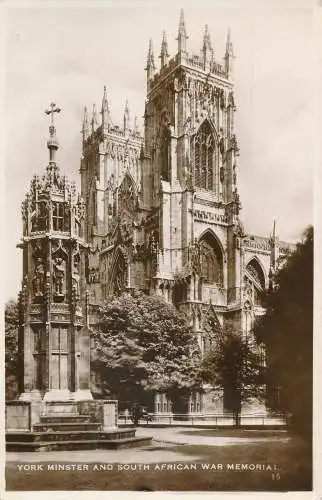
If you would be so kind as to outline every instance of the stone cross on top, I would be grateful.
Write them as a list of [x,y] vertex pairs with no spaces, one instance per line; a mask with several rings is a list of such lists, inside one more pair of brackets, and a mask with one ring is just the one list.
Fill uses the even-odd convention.
[[61,110],[56,104],[52,102],[49,107],[50,109],[45,110],[45,112],[47,115],[51,115],[51,123],[49,129],[51,137],[53,135],[55,131],[54,122],[54,113],[59,113]]

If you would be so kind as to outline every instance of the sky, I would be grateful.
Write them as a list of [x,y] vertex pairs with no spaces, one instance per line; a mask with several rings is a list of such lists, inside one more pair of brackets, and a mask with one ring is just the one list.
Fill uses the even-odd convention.
[[313,122],[314,34],[311,2],[263,1],[251,4],[245,0],[210,1],[202,0],[192,3],[185,0],[168,2],[163,0],[119,1],[101,4],[81,2],[76,7],[68,3],[49,3],[45,6],[22,8],[7,8],[5,56],[5,116],[6,146],[5,155],[6,255],[5,300],[17,297],[22,277],[22,253],[16,246],[22,236],[21,205],[33,175],[44,173],[48,160],[47,142],[49,118],[44,113],[50,102],[55,101],[63,110],[55,119],[59,144],[58,159],[62,171],[77,181],[81,154],[81,128],[84,105],[92,109],[93,102],[100,109],[104,86],[106,84],[113,123],[122,125],[125,102],[128,98],[132,120],[136,114],[142,127],[146,84],[145,66],[149,40],[153,39],[154,55],[158,66],[162,32],[166,31],[171,57],[175,54],[180,8],[184,8],[189,51],[200,54],[204,27],[208,24],[216,59],[222,62],[228,28],[230,26],[235,55],[234,68],[235,94],[237,109],[235,118],[236,132],[240,148],[239,169],[239,187],[242,205],[241,217],[247,232],[268,237],[276,218],[279,239],[294,242],[299,239],[304,228],[313,221],[313,177],[314,145]]

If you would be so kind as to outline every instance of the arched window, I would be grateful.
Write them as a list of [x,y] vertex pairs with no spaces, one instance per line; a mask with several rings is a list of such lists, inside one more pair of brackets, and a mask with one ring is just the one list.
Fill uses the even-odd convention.
[[257,260],[253,259],[247,264],[246,269],[248,273],[251,277],[254,282],[263,290],[265,287],[265,277],[261,266]]
[[119,188],[118,193],[118,209],[120,214],[124,208],[125,209],[132,214],[135,209],[135,204],[136,200],[135,193],[135,189],[133,183],[133,181],[128,174],[126,174]]
[[193,139],[194,172],[194,180],[195,186],[214,191],[216,190],[216,181],[215,177],[216,169],[216,147],[214,137],[209,122],[205,121],[201,126]]
[[165,128],[164,128],[162,133],[160,145],[160,157],[161,171],[161,175],[162,179],[166,181],[170,181],[170,136],[169,131]]
[[215,283],[222,287],[223,281],[223,272],[222,253],[220,248],[215,238],[210,234],[206,234],[199,242],[200,247],[201,271],[201,276],[204,282],[210,284]]
[[125,289],[127,285],[127,267],[124,256],[123,256],[121,252],[118,252],[114,267],[114,292],[118,294],[122,293]]
[[247,275],[244,279],[245,285],[245,293],[252,297],[254,304],[260,306],[262,303],[262,298],[263,292],[265,288],[265,278],[263,270],[257,259],[253,259],[247,264],[246,269]]

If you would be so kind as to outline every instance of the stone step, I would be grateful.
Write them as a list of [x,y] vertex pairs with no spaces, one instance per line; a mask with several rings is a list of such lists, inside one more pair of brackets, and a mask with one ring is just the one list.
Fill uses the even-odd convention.
[[94,430],[99,430],[100,424],[97,422],[48,422],[44,423],[40,423],[34,424],[34,432],[46,432],[55,431],[59,432],[66,431],[82,431],[84,432]]
[[128,430],[98,431],[81,431],[41,432],[10,432],[6,433],[6,442],[9,443],[21,442],[30,443],[38,443],[43,441],[50,442],[56,442],[79,441],[102,440],[115,440],[133,438],[135,437],[135,430],[130,429]]
[[133,438],[128,438],[104,440],[104,439],[99,440],[95,439],[91,440],[73,440],[53,442],[48,441],[30,442],[6,442],[6,451],[22,452],[27,451],[37,451],[80,450],[84,450],[89,449],[93,450],[98,449],[115,449],[128,448],[142,446],[149,446],[151,443],[152,437],[131,437]]

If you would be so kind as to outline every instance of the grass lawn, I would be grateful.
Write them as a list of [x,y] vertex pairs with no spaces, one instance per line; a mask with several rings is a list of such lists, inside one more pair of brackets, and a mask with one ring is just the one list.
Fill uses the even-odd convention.
[[[293,437],[286,444],[276,441],[226,446],[180,445],[166,448],[177,453],[196,457],[195,462],[197,470],[166,470],[166,463],[163,470],[156,470],[153,463],[147,464],[149,470],[118,470],[118,464],[113,464],[113,470],[93,470],[93,464],[88,464],[88,471],[47,471],[47,462],[43,462],[43,471],[18,472],[17,463],[9,462],[6,466],[6,489],[20,491],[47,490],[110,490],[200,491],[284,491],[311,490],[311,454],[308,446],[302,439]],[[278,467],[278,476],[270,471],[256,470],[227,470],[227,464],[268,464]],[[202,470],[202,464],[215,464],[216,468],[209,470]],[[215,430],[203,430],[202,435],[214,435]],[[171,464],[192,464],[184,461]],[[147,454],[153,454],[153,447]],[[237,431],[240,437],[242,431]]]

